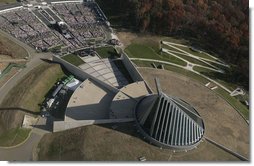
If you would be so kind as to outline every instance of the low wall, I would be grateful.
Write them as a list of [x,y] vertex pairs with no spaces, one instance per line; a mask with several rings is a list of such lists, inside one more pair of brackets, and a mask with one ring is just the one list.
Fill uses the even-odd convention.
[[101,85],[106,88],[115,93],[118,93],[119,91],[118,89],[106,83],[105,83],[102,81],[90,75],[79,68],[73,65],[66,61],[55,55],[53,55],[53,61],[57,62],[61,64],[70,72],[74,75],[83,80],[81,81],[84,81],[86,79],[90,79]]
[[132,118],[127,118],[125,119],[109,119],[93,120],[82,120],[70,122],[60,121],[56,121],[54,122],[53,131],[54,132],[62,131],[79,127],[91,125],[102,124],[111,123],[115,123],[130,122],[135,120]]

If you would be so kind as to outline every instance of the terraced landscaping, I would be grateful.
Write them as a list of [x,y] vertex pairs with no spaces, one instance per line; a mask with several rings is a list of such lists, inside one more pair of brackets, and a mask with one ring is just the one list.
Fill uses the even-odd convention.
[[[163,42],[161,46],[165,49],[162,54],[160,54],[154,50],[158,50],[159,44],[157,49],[155,42],[150,43],[146,41],[144,43],[138,43],[136,39],[135,41],[126,48],[125,51],[129,56],[131,58],[136,58],[131,60],[138,66],[141,67],[154,67],[154,64],[157,68],[161,63],[155,62],[142,60],[138,60],[137,58],[158,60],[173,63],[172,65],[164,64],[164,69],[168,70],[173,71],[192,78],[202,83],[202,84],[206,84],[211,81],[202,76],[203,75],[208,77],[212,79],[225,87],[231,91],[233,91],[237,86],[227,79],[226,79],[229,68],[219,64],[213,62],[207,61],[206,62],[216,67],[211,67],[211,66],[201,61],[196,58],[205,58],[217,62],[221,61],[214,59],[206,54],[197,52],[192,50],[188,47],[180,46],[175,43],[172,43],[172,47],[167,43]],[[228,92],[220,87],[215,90],[221,96],[228,102],[236,109],[247,119],[249,119],[249,112],[247,107],[240,102],[237,98],[230,96]],[[177,56],[182,58],[191,63],[193,63],[192,69],[197,72],[201,74],[201,76],[191,71],[184,68],[187,64],[186,62],[172,55],[168,54],[167,50],[168,51],[172,51],[171,53]],[[203,67],[208,67],[217,70],[217,69],[221,70],[225,70],[225,74],[214,71]],[[187,53],[182,52],[175,48],[178,48],[189,53],[192,56],[183,55]],[[182,68],[173,65],[174,64],[183,66]],[[180,44],[187,44],[182,40]],[[195,66],[195,64],[200,65],[202,66]],[[172,42],[172,40],[169,41]]]
[[144,58],[149,59],[160,60],[174,63],[182,66],[186,66],[188,64],[184,61],[183,61],[180,59],[171,55],[165,53],[161,53],[161,55],[155,51],[155,50],[150,47],[146,45],[138,44],[130,44],[125,50],[126,54],[127,53],[130,58]]

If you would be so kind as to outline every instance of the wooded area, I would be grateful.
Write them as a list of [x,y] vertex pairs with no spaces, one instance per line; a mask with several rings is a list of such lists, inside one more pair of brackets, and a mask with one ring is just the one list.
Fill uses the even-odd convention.
[[204,49],[210,53],[216,53],[225,61],[233,66],[229,74],[229,81],[242,85],[247,91],[249,87],[249,9],[249,0],[97,0],[98,4],[102,7],[109,19],[114,24],[137,31],[142,32],[149,32],[154,34],[171,36],[188,39],[193,46]]

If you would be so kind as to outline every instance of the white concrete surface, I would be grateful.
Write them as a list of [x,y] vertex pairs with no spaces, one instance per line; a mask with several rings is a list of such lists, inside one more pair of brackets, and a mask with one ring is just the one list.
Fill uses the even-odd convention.
[[67,106],[65,118],[65,121],[68,122],[80,120],[91,120],[104,119],[108,119],[109,117],[109,112],[110,104],[114,96],[114,93],[100,86],[94,82],[87,79],[78,87],[71,97]]

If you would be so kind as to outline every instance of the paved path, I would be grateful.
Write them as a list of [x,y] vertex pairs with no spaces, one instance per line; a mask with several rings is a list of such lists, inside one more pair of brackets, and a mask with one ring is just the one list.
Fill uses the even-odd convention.
[[[0,160],[15,161],[30,161],[34,159],[34,156],[33,156],[36,151],[37,146],[40,140],[45,133],[49,133],[51,131],[49,131],[51,127],[50,124],[52,122],[47,123],[47,119],[45,119],[41,117],[39,117],[39,119],[36,124],[33,128],[29,137],[25,142],[15,147],[11,148],[0,148]],[[43,126],[41,129],[36,127],[36,125]]]
[[31,161],[32,159],[32,155],[33,149],[39,142],[42,136],[42,135],[32,132],[30,136],[27,141],[23,144],[17,147],[13,148],[0,148],[0,160],[11,161],[16,161],[14,160],[23,161]]

